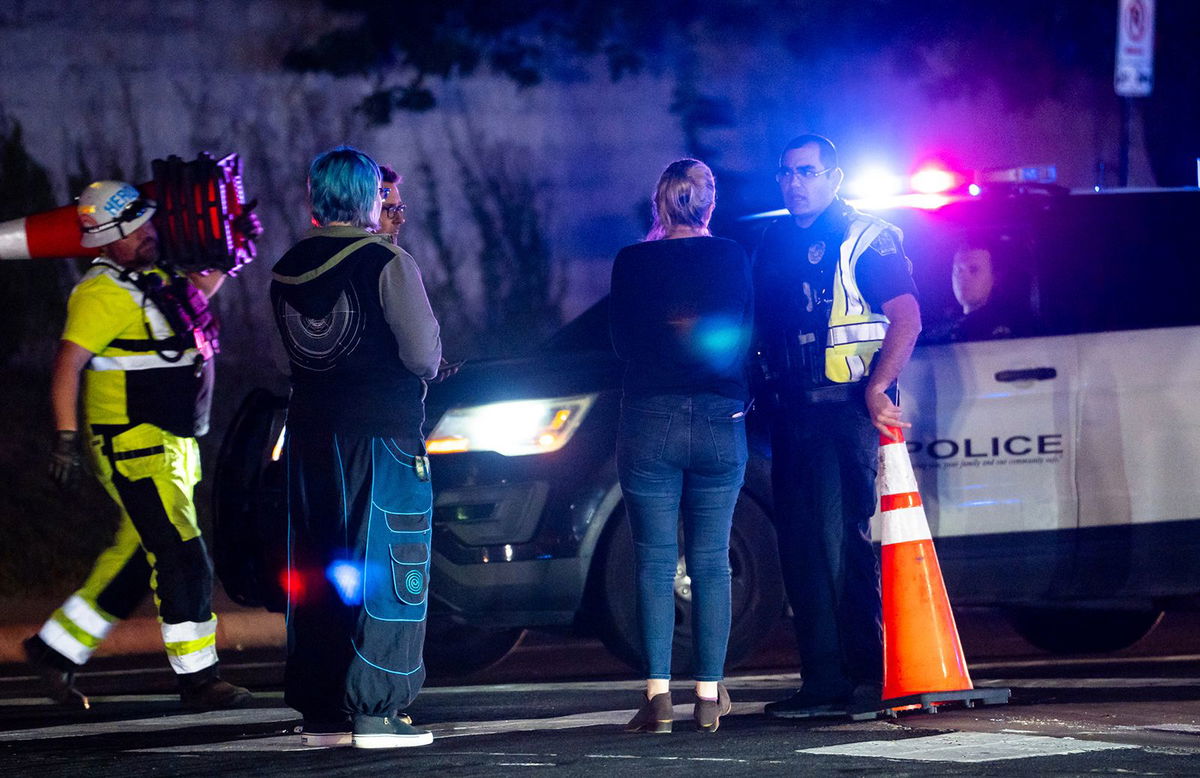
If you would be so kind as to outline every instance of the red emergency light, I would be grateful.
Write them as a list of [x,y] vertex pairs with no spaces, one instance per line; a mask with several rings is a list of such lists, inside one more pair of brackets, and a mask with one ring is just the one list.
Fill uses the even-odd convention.
[[961,187],[965,180],[962,175],[937,162],[930,162],[920,166],[910,177],[910,186],[913,191],[922,194],[941,194],[950,192]]

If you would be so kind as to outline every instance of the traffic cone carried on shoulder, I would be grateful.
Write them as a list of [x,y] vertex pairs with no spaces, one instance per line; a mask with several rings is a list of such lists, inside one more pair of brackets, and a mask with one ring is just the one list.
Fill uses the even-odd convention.
[[83,247],[81,243],[82,236],[75,205],[69,205],[0,223],[0,260],[11,259],[21,260],[49,258],[82,257],[99,256],[99,249]]
[[1009,689],[974,689],[971,681],[906,445],[900,427],[891,427],[896,441],[881,435],[878,478],[882,524],[882,586],[884,653],[883,709],[919,708],[933,713],[940,704],[962,701],[966,706],[1007,703],[1011,694]]

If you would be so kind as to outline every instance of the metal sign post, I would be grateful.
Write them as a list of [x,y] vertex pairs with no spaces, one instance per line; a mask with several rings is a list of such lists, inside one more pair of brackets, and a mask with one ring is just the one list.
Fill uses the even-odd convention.
[[1133,111],[1133,98],[1151,95],[1153,84],[1154,18],[1154,0],[1120,0],[1118,7],[1118,29],[1114,79],[1115,93],[1122,98],[1122,112],[1119,157],[1119,186],[1128,186],[1129,149]]

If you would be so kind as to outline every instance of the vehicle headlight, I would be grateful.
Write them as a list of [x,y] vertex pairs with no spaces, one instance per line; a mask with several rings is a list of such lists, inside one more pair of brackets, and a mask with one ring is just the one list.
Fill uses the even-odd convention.
[[452,408],[439,420],[426,442],[428,454],[457,453],[471,451],[493,451],[506,456],[515,456],[550,453],[562,448],[572,437],[596,399],[596,394],[565,397],[501,402],[483,405]]

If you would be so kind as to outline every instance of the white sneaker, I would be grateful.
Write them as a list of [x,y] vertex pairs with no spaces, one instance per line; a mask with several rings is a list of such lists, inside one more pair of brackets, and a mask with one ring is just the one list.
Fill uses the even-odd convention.
[[390,748],[413,747],[431,744],[434,736],[431,731],[415,728],[406,714],[398,714],[391,716],[354,716],[353,746],[359,748]]
[[347,718],[343,720],[333,722],[313,721],[305,720],[301,732],[301,745],[311,747],[327,747],[348,746],[352,744],[353,738],[351,719]]

